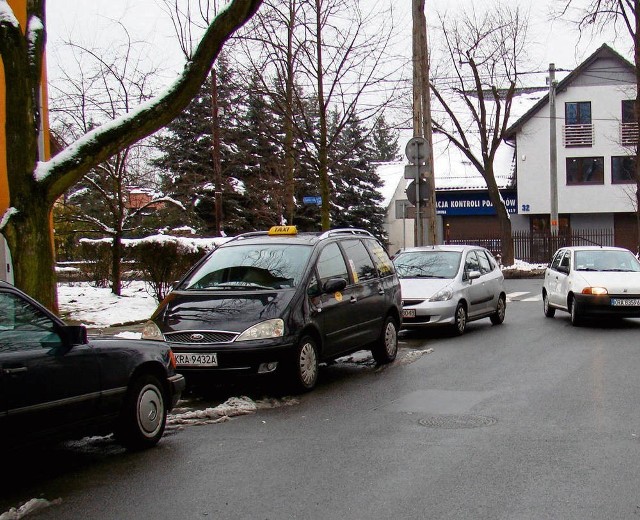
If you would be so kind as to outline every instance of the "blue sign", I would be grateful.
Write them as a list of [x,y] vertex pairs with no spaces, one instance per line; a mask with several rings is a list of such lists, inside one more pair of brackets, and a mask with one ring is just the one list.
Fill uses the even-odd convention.
[[320,206],[322,203],[322,198],[319,196],[304,196],[303,199],[303,203],[311,205],[312,204]]
[[[436,191],[436,211],[438,215],[453,216],[486,215],[495,215],[496,211],[489,199],[489,195],[487,191],[476,192],[462,191]],[[517,213],[517,190],[501,190],[502,197],[505,202],[508,213],[513,214]]]

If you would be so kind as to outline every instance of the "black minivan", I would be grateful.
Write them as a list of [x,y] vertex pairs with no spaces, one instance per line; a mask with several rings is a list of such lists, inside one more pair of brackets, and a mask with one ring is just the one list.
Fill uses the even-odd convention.
[[143,330],[143,338],[169,342],[178,363],[178,370],[186,376],[207,373],[214,375],[247,373],[256,374],[277,372],[285,374],[298,391],[307,391],[315,386],[318,376],[318,364],[363,349],[370,349],[377,363],[391,363],[397,355],[397,332],[401,324],[401,295],[399,281],[392,262],[380,242],[367,231],[356,229],[337,229],[319,233],[298,233],[294,226],[275,226],[268,231],[242,234],[224,243],[196,264],[161,303]]

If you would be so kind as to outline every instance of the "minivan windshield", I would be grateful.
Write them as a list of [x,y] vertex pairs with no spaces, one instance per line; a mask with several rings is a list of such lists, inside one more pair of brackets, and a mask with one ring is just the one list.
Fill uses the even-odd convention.
[[451,279],[455,277],[459,269],[461,257],[461,253],[453,251],[410,251],[399,254],[393,261],[400,278],[436,278]]
[[299,284],[312,249],[309,245],[288,245],[280,244],[241,244],[222,247],[214,251],[209,258],[183,281],[179,288],[183,290],[237,290],[256,289],[260,290],[293,288]]

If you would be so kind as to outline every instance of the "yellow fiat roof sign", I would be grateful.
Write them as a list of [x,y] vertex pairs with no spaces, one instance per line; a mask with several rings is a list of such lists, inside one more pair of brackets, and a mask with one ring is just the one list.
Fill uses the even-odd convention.
[[278,235],[297,235],[297,230],[296,226],[274,226],[269,229],[268,234],[269,236]]

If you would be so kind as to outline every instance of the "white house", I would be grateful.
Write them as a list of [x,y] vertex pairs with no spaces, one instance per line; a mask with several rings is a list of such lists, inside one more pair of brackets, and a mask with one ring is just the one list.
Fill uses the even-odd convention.
[[[433,137],[433,150],[436,196],[437,230],[439,242],[449,239],[485,238],[493,233],[498,237],[498,225],[494,210],[489,198],[484,178],[465,156],[441,134],[435,133]],[[404,168],[408,161],[380,163],[376,170],[384,184],[382,191],[386,213],[386,229],[389,242],[388,248],[392,253],[404,247],[414,246],[414,220],[415,210],[409,202],[405,190],[409,181],[404,179]],[[496,180],[512,218],[512,225],[516,230],[528,224],[517,224],[518,201],[515,186],[515,147],[513,143],[503,143],[497,153],[494,165]],[[545,93],[539,89],[532,89],[514,97],[511,114],[514,121],[541,99]],[[408,218],[402,219],[403,214]]]
[[555,127],[557,160],[557,202],[560,230],[614,229],[614,243],[636,250],[637,246],[637,234],[635,192],[635,147],[638,129],[633,109],[636,92],[635,67],[607,45],[602,45],[598,50],[556,85],[556,124],[551,126],[549,96],[545,96],[507,130],[508,138],[515,142],[518,214],[525,218],[531,231],[543,231],[550,227],[551,196],[550,135]]

